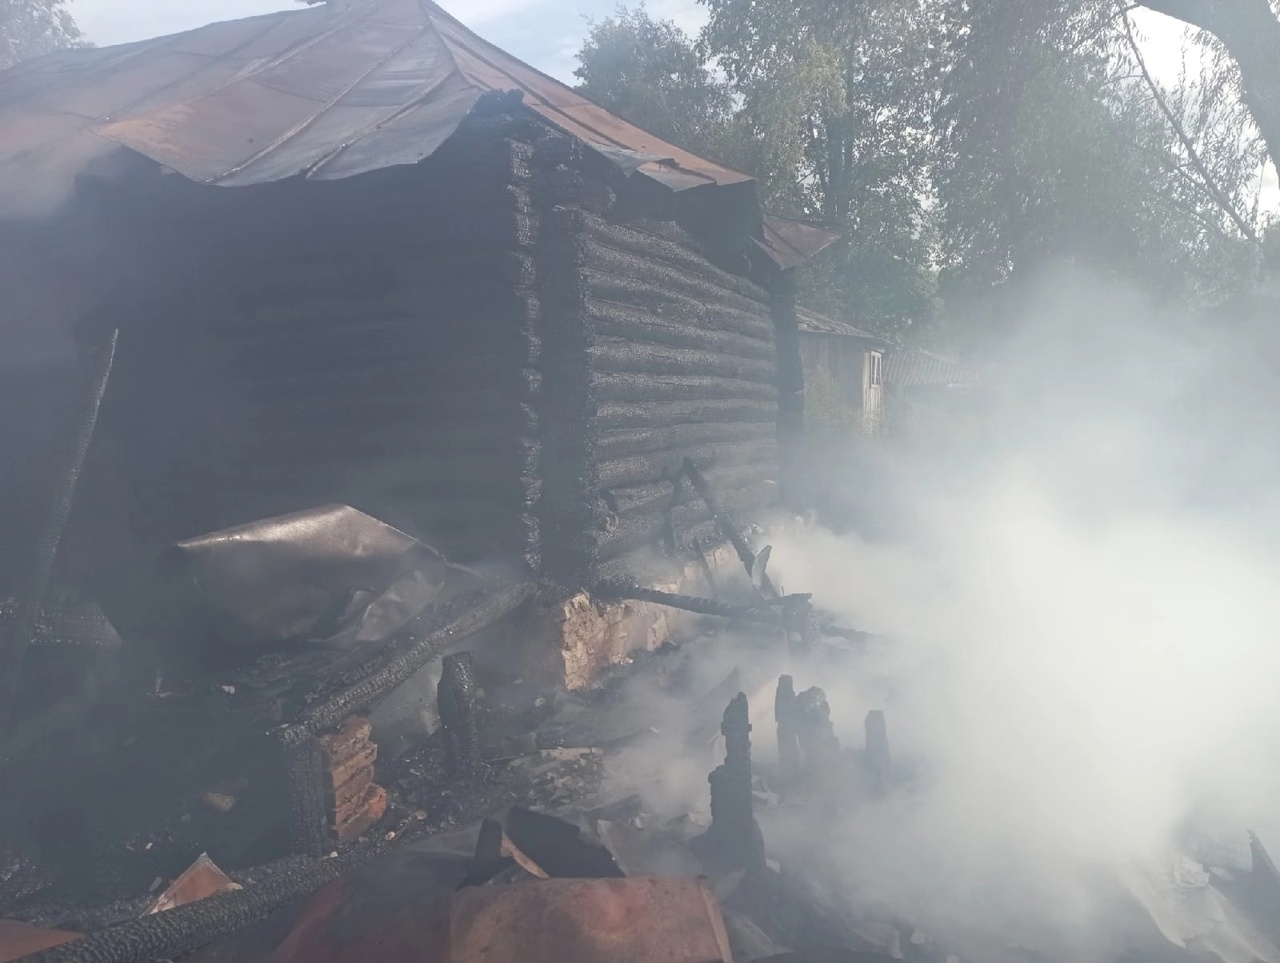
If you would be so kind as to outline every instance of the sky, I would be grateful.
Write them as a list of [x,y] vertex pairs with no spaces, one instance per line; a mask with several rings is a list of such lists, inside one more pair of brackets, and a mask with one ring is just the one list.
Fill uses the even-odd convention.
[[[572,83],[576,54],[592,19],[604,19],[619,6],[618,0],[438,0],[441,6],[489,40],[528,63],[565,82]],[[102,47],[191,29],[218,20],[229,20],[286,9],[297,9],[295,0],[70,0],[70,8],[88,39]],[[1159,77],[1175,80],[1182,61],[1182,25],[1158,14],[1138,10],[1134,15],[1144,42],[1149,67]],[[705,23],[705,8],[695,0],[647,0],[646,7],[656,18],[672,20],[693,34]],[[1273,168],[1268,171],[1263,207],[1280,209],[1280,193]]]

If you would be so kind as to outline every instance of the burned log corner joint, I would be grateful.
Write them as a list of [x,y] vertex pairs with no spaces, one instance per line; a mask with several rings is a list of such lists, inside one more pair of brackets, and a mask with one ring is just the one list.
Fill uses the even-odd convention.
[[802,758],[798,736],[797,723],[797,697],[795,692],[793,678],[789,675],[783,675],[779,677],[775,698],[775,716],[779,756],[779,770],[781,780],[784,786],[793,784],[799,777],[802,766]]
[[472,655],[468,652],[445,656],[442,675],[437,687],[439,712],[444,743],[446,768],[450,776],[457,778],[471,778],[478,774],[480,767],[480,742],[476,709],[476,693]]
[[754,816],[750,736],[749,706],[745,693],[739,693],[726,708],[721,727],[726,746],[725,762],[709,774],[712,824],[707,832],[693,841],[694,853],[712,872],[761,871],[766,867],[763,836]]

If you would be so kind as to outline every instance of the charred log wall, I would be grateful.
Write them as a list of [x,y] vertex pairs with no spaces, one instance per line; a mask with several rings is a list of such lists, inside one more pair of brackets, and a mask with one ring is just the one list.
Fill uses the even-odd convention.
[[187,245],[193,226],[205,229],[175,295],[149,307],[148,317],[125,332],[108,417],[119,445],[134,530],[152,545],[326,501],[343,501],[429,541],[461,561],[538,560],[539,350],[533,245],[537,220],[529,186],[531,150],[502,117],[474,123],[426,163],[332,184],[288,184],[194,196],[173,235]]
[[750,281],[715,266],[692,235],[669,220],[654,218],[621,219],[587,209],[580,213],[583,244],[583,326],[591,411],[587,496],[598,508],[591,544],[592,560],[602,571],[631,568],[662,542],[668,510],[677,542],[714,533],[708,510],[687,485],[679,489],[671,482],[688,456],[702,469],[731,512],[749,519],[774,500],[779,462],[779,358],[769,293]]

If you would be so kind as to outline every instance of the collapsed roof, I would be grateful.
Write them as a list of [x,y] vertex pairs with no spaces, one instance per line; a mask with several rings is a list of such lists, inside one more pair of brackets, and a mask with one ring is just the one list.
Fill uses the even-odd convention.
[[[426,159],[452,135],[486,93],[514,93],[544,121],[604,155],[629,174],[638,173],[674,191],[748,184],[751,176],[693,154],[637,128],[475,35],[431,0],[348,0],[205,26],[185,33],[113,47],[60,51],[0,73],[0,198],[49,193],[101,158],[125,147],[199,183],[241,187],[295,177],[331,181]],[[808,225],[769,217],[756,241],[782,267],[791,267],[834,242],[835,235]]]

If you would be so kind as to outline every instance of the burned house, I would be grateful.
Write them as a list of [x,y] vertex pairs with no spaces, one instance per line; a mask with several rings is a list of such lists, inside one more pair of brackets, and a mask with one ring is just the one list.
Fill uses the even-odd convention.
[[[126,597],[128,575],[155,551],[179,539],[322,503],[349,504],[436,546],[457,562],[501,565],[568,586],[586,585],[602,573],[635,569],[651,547],[672,491],[664,478],[691,456],[734,510],[749,518],[777,499],[788,439],[799,430],[801,385],[790,269],[834,239],[817,229],[762,216],[750,177],[657,140],[485,42],[428,0],[365,0],[255,17],[123,47],[62,52],[10,70],[0,81],[0,196],[4,204],[5,367],[49,386],[79,343],[91,349],[119,329],[113,372],[64,554],[76,577]],[[52,462],[37,451],[13,457],[26,498],[5,501],[9,574],[21,569]],[[675,518],[688,538],[713,532],[705,510],[677,505]]]
[[[260,764],[288,775],[296,846],[316,851],[345,824],[367,826],[380,807],[364,713],[420,672],[448,641],[490,626],[540,586],[555,605],[617,575],[666,585],[688,546],[720,537],[707,503],[678,478],[692,464],[736,518],[750,521],[778,502],[802,425],[802,383],[792,270],[835,239],[816,227],[763,216],[751,178],[651,137],[485,42],[428,0],[362,0],[265,15],[120,47],[59,52],[0,74],[0,385],[7,414],[38,401],[37,416],[5,419],[0,594],[23,593],[56,555],[55,583],[100,603],[147,686],[150,733],[200,730],[220,752],[268,732],[287,758]],[[155,668],[192,638],[173,631],[152,584],[157,563],[171,546],[270,542],[280,530],[315,531],[352,511],[396,542],[426,545],[494,577],[500,587],[379,649],[259,658],[238,678],[205,672],[176,699],[176,678]],[[523,621],[511,667],[541,666],[571,685],[633,644],[655,644],[650,625],[613,634],[606,653],[595,629],[550,638],[551,658],[526,657],[544,638]],[[193,756],[194,735],[165,749],[176,761]],[[571,610],[596,627],[603,617],[593,601]],[[344,529],[347,549],[359,558],[370,546]],[[159,748],[138,765],[163,768]]]

